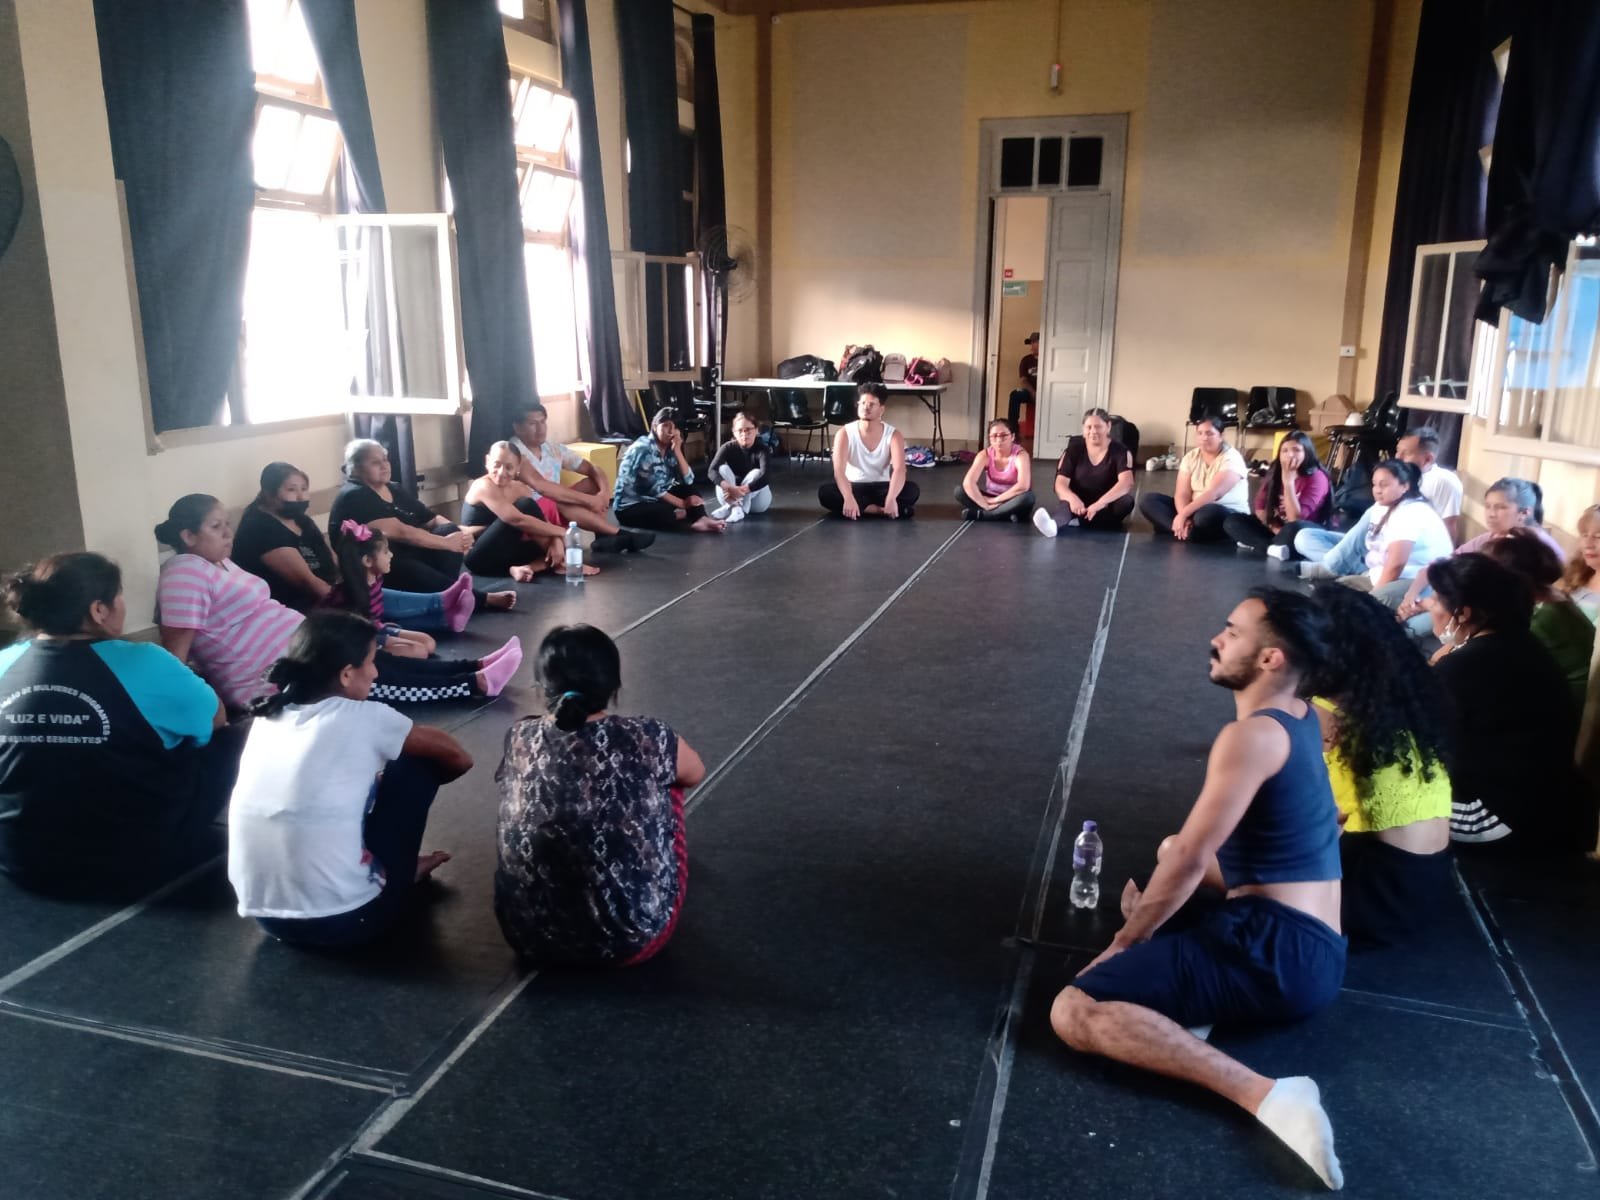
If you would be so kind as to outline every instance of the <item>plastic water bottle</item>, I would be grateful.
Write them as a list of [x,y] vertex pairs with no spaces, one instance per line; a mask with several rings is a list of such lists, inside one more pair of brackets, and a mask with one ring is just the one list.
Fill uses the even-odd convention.
[[1073,844],[1073,872],[1070,890],[1070,900],[1073,907],[1082,909],[1096,907],[1099,899],[1099,879],[1103,855],[1103,846],[1097,831],[1097,822],[1090,820],[1083,823],[1082,830]]
[[583,563],[584,559],[581,536],[577,523],[574,521],[569,523],[565,536],[565,562],[567,583],[578,586],[584,582]]

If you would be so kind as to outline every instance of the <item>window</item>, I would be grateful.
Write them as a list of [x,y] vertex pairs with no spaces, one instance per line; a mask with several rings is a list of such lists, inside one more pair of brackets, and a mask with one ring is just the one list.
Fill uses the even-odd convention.
[[1417,248],[1405,350],[1400,403],[1403,407],[1462,413],[1471,412],[1476,401],[1470,393],[1473,367],[1492,346],[1492,340],[1478,335],[1474,315],[1482,287],[1473,269],[1485,242],[1479,241],[1422,245]]
[[1075,136],[1065,138],[1058,136],[1018,136],[1001,138],[999,143],[998,185],[1001,190],[1055,191],[1070,189],[1100,190],[1105,140],[1099,136]]
[[552,0],[498,0],[498,6],[504,26],[546,43],[554,44]]
[[581,196],[578,179],[571,167],[571,139],[575,137],[574,104],[569,96],[518,72],[513,72],[510,87],[525,242],[524,251],[537,379],[541,395],[566,394],[582,388],[579,363],[573,256],[571,250],[571,219]]
[[329,110],[299,0],[250,0],[248,8],[257,94],[252,150],[257,191],[243,299],[243,325],[236,383],[229,398],[228,423],[256,423],[328,413],[328,381],[347,362],[336,237],[326,219],[334,212],[334,182],[343,146],[338,127]]
[[1563,272],[1553,271],[1545,321],[1535,325],[1504,309],[1493,339],[1494,351],[1485,394],[1489,433],[1487,449],[1600,466],[1600,244],[1591,236],[1572,242]]
[[252,151],[256,186],[238,362],[225,420],[229,424],[263,423],[362,410],[453,413],[461,406],[448,223],[443,216],[339,215],[337,202],[343,147],[338,125],[330,111],[299,0],[247,0],[257,92]]

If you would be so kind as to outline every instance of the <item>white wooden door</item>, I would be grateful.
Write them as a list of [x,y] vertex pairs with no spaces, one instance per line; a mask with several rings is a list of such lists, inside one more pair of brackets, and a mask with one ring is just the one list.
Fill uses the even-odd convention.
[[1110,345],[1108,279],[1111,270],[1109,236],[1112,197],[1104,194],[1063,195],[1053,200],[1038,386],[1040,405],[1036,426],[1035,457],[1059,457],[1071,436],[1080,432],[1083,411],[1104,404]]

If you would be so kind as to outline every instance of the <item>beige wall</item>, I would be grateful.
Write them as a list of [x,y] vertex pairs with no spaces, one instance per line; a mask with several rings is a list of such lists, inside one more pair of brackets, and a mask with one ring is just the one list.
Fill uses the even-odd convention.
[[[1284,384],[1319,395],[1333,389],[1350,254],[1372,0],[1082,0],[1065,6],[1062,90],[1047,90],[1055,0],[989,0],[858,12],[784,15],[774,29],[774,356],[834,352],[847,341],[872,341],[880,348],[966,360],[973,342],[978,123],[983,118],[1123,112],[1131,115],[1111,405],[1140,424],[1151,442],[1175,440],[1190,389],[1198,385]],[[975,374],[958,365],[951,435],[974,437]],[[926,424],[908,409],[903,422],[915,435]]]

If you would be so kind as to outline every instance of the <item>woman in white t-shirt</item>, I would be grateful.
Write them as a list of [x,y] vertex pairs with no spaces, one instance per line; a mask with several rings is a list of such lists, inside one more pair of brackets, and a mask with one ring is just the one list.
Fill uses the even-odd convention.
[[1373,506],[1319,562],[1308,563],[1301,571],[1302,578],[1337,578],[1341,583],[1371,593],[1391,608],[1398,606],[1411,579],[1432,562],[1450,556],[1454,548],[1447,528],[1419,488],[1420,471],[1412,464],[1393,458],[1372,468]]
[[1174,494],[1147,493],[1140,501],[1140,510],[1158,533],[1169,533],[1180,541],[1223,541],[1227,536],[1223,523],[1230,514],[1249,512],[1248,469],[1240,453],[1223,440],[1224,423],[1220,417],[1207,416],[1194,424],[1197,445],[1180,461]]
[[376,679],[376,630],[370,621],[346,612],[317,612],[306,618],[267,677],[279,691],[258,703],[229,808],[229,878],[238,896],[240,916],[254,917],[268,933],[284,941],[321,946],[349,946],[371,941],[400,913],[413,885],[451,857],[441,851],[418,857],[429,810],[439,786],[469,771],[473,760],[447,732],[419,725],[383,704],[366,700]]

